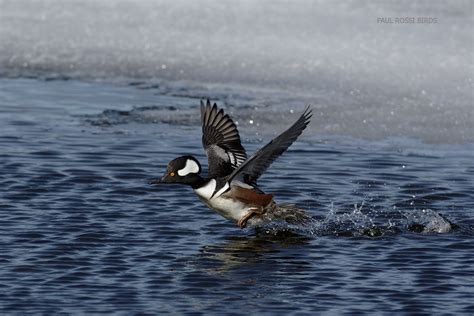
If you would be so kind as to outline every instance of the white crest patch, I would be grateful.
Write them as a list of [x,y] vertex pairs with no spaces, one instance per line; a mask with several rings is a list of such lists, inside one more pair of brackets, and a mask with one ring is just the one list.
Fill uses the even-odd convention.
[[185,176],[191,173],[198,173],[199,171],[199,166],[194,160],[188,159],[186,160],[186,164],[184,168],[177,171],[178,175],[181,176]]

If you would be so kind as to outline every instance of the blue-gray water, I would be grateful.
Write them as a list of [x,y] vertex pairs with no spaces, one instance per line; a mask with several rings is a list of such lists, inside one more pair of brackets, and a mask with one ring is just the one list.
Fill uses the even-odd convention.
[[[128,85],[113,85],[66,80],[2,79],[0,83],[0,193],[0,305],[2,313],[98,313],[102,312],[240,314],[316,312],[353,313],[472,313],[474,309],[474,201],[473,196],[474,156],[472,144],[429,144],[409,139],[357,140],[349,137],[323,136],[309,129],[294,146],[270,168],[260,183],[263,190],[275,194],[277,201],[294,203],[308,210],[315,219],[313,229],[301,235],[279,234],[274,230],[241,230],[207,208],[185,187],[150,187],[146,180],[162,173],[168,161],[178,155],[192,153],[204,162],[198,118],[199,97],[183,88],[176,90],[134,82]],[[244,145],[251,153],[294,118],[301,107],[295,106],[293,113],[277,106],[248,107],[251,102],[234,94],[233,103],[218,95],[213,99],[239,118]],[[253,117],[252,126],[264,133],[258,135],[250,128],[245,128],[246,114]]]
[[[234,2],[169,0],[46,0],[24,1],[0,0],[0,314],[9,314],[175,314],[383,314],[474,314],[474,68],[472,0],[363,1],[304,0],[296,2],[281,0],[242,1]],[[278,226],[241,230],[206,207],[185,187],[151,187],[147,180],[162,174],[168,161],[182,154],[193,154],[206,165],[199,124],[199,100],[211,97],[236,120],[248,153],[253,152],[292,123],[307,104],[311,104],[314,114],[310,125],[290,150],[277,160],[259,181],[262,189],[275,195],[277,202],[295,203],[315,217],[309,227]],[[377,18],[434,17],[437,23],[379,24]]]

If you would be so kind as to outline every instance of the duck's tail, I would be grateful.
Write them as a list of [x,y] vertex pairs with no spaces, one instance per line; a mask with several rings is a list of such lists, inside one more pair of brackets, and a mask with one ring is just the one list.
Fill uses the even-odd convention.
[[273,223],[280,223],[298,227],[303,227],[308,226],[312,224],[314,220],[304,209],[300,208],[293,204],[285,203],[279,204],[272,202],[265,208],[265,213],[259,216],[258,220],[253,223],[252,222],[253,226],[260,226]]

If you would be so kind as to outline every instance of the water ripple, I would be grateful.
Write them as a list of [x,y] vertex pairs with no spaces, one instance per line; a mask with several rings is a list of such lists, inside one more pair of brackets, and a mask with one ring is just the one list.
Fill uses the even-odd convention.
[[[6,313],[66,313],[89,314],[121,312],[126,313],[284,314],[345,313],[354,314],[384,311],[402,314],[470,313],[473,309],[474,237],[473,155],[469,150],[418,145],[414,149],[408,142],[396,147],[388,141],[377,143],[327,138],[324,142],[307,135],[270,168],[260,182],[265,191],[274,193],[278,202],[295,203],[315,217],[309,230],[303,231],[283,225],[243,231],[206,208],[186,187],[150,187],[146,181],[162,173],[168,161],[178,155],[191,152],[204,162],[199,128],[195,123],[195,99],[184,98],[179,104],[189,105],[184,112],[186,126],[131,120],[105,126],[85,120],[83,116],[65,115],[62,106],[44,109],[39,106],[22,115],[39,117],[34,124],[17,124],[30,119],[0,119],[5,130],[0,137],[2,152],[0,156],[0,214],[2,226],[0,233],[0,309]],[[261,140],[248,133],[245,145],[250,153],[261,146]],[[130,114],[103,112],[101,116],[121,118],[139,113],[146,117],[146,108],[138,108]],[[180,111],[161,106],[160,111]],[[51,123],[49,115],[61,118]]]

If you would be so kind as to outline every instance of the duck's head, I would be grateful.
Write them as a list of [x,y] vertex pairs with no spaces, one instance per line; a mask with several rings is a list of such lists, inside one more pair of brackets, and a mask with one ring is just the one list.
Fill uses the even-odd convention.
[[152,184],[160,184],[164,183],[175,184],[184,184],[195,185],[197,181],[202,179],[199,175],[201,171],[201,166],[197,159],[192,156],[187,155],[179,157],[169,162],[166,171],[162,177],[158,179],[154,179],[149,182]]

